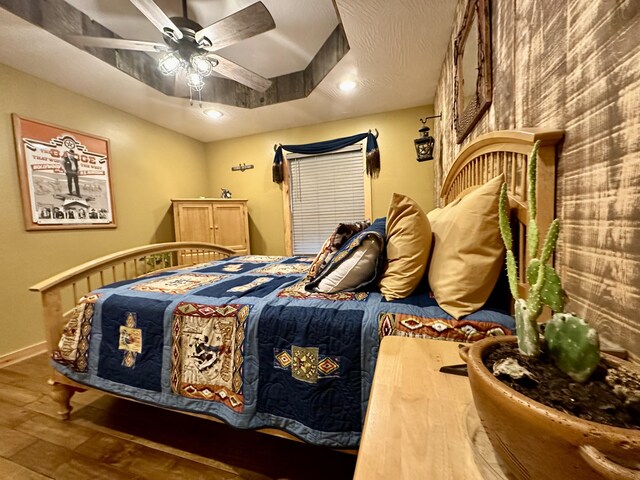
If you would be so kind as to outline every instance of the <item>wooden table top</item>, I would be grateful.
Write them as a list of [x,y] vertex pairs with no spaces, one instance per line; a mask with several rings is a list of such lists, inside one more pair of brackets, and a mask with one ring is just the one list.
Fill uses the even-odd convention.
[[354,479],[359,480],[389,479],[472,480],[505,479],[497,464],[494,454],[477,417],[467,377],[438,372],[441,366],[463,363],[458,354],[458,344],[454,342],[389,336],[382,339]]

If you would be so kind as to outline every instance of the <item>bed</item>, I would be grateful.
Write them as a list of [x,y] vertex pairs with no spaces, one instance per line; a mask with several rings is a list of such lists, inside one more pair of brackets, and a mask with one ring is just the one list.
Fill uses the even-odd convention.
[[[235,257],[233,251],[216,245],[184,242],[151,245],[123,251],[81,265],[31,287],[41,294],[48,347],[51,355],[53,396],[62,418],[69,418],[72,394],[94,388],[120,397],[222,421],[237,428],[256,429],[318,445],[346,449],[358,448],[380,340],[387,335],[416,336],[455,341],[475,341],[490,335],[513,333],[513,318],[491,299],[481,309],[457,318],[447,313],[431,295],[431,279],[422,282],[412,295],[400,300],[388,300],[376,289],[322,293],[305,290],[305,280],[314,258],[247,255]],[[443,184],[442,203],[452,207],[474,189],[501,174],[508,186],[514,221],[526,226],[526,157],[537,139],[541,141],[538,166],[538,219],[542,232],[554,216],[555,146],[562,137],[561,130],[500,131],[479,137],[460,152]],[[520,228],[519,250],[525,255],[524,228]],[[444,248],[434,230],[435,247]],[[493,293],[502,291],[499,280]]]

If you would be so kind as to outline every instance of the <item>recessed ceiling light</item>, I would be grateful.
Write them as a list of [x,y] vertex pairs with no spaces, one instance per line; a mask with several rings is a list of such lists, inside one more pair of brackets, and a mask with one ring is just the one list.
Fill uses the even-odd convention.
[[224,115],[223,112],[213,109],[205,109],[204,111],[203,109],[203,114],[211,118],[216,118],[214,119],[220,118]]
[[340,90],[345,91],[345,92],[353,90],[357,85],[356,81],[351,80],[342,81],[339,85]]

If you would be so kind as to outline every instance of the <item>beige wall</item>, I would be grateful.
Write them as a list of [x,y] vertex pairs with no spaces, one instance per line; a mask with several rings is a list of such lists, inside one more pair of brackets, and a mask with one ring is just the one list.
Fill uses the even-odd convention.
[[[565,130],[565,139],[559,150],[556,201],[556,213],[561,221],[561,232],[556,257],[556,264],[570,300],[568,308],[598,327],[600,333],[640,356],[640,318],[637,312],[640,302],[640,239],[638,225],[640,217],[640,144],[639,140],[640,68],[637,60],[640,55],[640,1],[560,2],[553,0],[492,0],[493,103],[464,143],[484,132],[522,127],[561,128]],[[436,108],[443,111],[442,127],[435,136],[442,144],[441,157],[435,162],[439,184],[462,145],[456,145],[451,107],[453,100],[453,57],[450,49],[445,59],[436,96]],[[456,26],[462,22],[464,0],[459,0]]]
[[[63,270],[95,257],[130,247],[173,239],[172,220],[169,214],[170,198],[211,194],[205,175],[204,145],[199,142],[7,67],[0,64],[0,220],[0,249],[2,261],[0,280],[0,356],[44,340],[38,295],[27,291],[29,286]],[[113,194],[116,211],[117,229],[26,232],[24,228],[10,113],[110,138]]]
[[[285,254],[282,188],[271,180],[271,171],[274,153],[273,144],[302,144],[346,136],[377,129],[379,133],[378,141],[381,155],[381,171],[379,177],[372,181],[372,212],[374,218],[385,216],[391,196],[395,192],[403,193],[413,198],[427,211],[433,209],[433,162],[417,162],[413,140],[418,136],[419,118],[434,114],[431,105],[344,120],[266,133],[257,135],[210,143],[206,147],[210,186],[217,197],[223,187],[229,189],[235,198],[245,198],[249,200],[251,247],[253,253],[278,255]],[[231,167],[240,163],[254,164],[256,168],[243,172],[232,172]]]
[[[248,198],[253,253],[284,254],[282,188],[271,181],[271,168],[274,143],[292,144],[314,142],[378,128],[382,164],[380,176],[372,182],[372,206],[374,218],[385,215],[392,192],[403,192],[418,201],[427,212],[433,207],[433,162],[416,163],[413,141],[420,126],[419,118],[433,113],[431,106],[410,109],[212,143],[207,145],[0,64],[0,222],[0,250],[3,260],[0,282],[0,357],[45,340],[38,295],[27,290],[29,286],[84,261],[125,248],[174,239],[170,202],[171,197],[219,196],[221,187],[229,188],[236,198]],[[110,229],[27,232],[24,228],[11,117],[12,112],[24,117],[110,138],[113,196],[116,212],[117,228]],[[231,172],[231,166],[242,162],[255,164],[255,169],[242,172]]]

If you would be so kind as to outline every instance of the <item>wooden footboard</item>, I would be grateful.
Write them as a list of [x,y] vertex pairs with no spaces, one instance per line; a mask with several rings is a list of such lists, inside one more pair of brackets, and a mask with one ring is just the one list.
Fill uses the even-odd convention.
[[232,250],[218,245],[196,242],[171,242],[133,248],[99,258],[70,269],[30,287],[31,291],[39,292],[41,297],[48,349],[50,353],[55,350],[69,315],[79,298],[95,289],[114,282],[131,279],[154,272],[182,267],[189,265],[226,258],[237,254]]
[[[114,282],[136,278],[154,272],[182,268],[189,265],[227,258],[237,254],[233,250],[212,244],[193,242],[176,242],[158,244],[130,249],[105,256],[70,269],[32,286],[30,290],[41,294],[48,350],[51,354],[57,347],[63,330],[77,302],[81,297],[98,288]],[[74,393],[89,390],[102,391],[96,388],[80,384],[66,377],[52,368],[49,383],[52,387],[52,398],[57,403],[59,416],[63,419],[68,419],[72,409],[70,400]],[[295,441],[302,441],[293,435],[275,428],[256,429],[261,432]],[[174,410],[189,415],[217,422],[222,422],[214,417],[203,414]],[[358,450],[341,450],[354,455]],[[125,398],[116,394],[104,392],[110,396]],[[135,399],[127,398],[131,401],[140,401]],[[173,409],[166,407],[160,407],[169,410]]]

